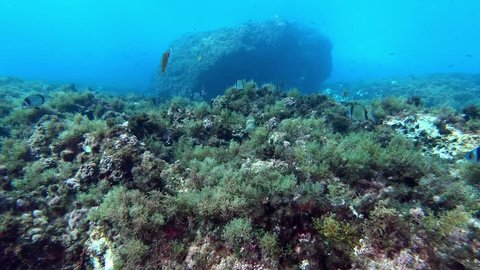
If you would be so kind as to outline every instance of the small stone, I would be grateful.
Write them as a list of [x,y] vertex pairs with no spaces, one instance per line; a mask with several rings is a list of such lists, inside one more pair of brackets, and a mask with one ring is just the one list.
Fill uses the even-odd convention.
[[39,234],[43,233],[43,229],[41,228],[33,228],[28,231],[29,235],[32,235]]
[[267,122],[266,125],[269,130],[271,130],[275,128],[279,125],[279,120],[277,119],[279,118],[274,117],[270,118]]
[[436,196],[432,196],[434,197],[432,198],[435,203],[439,204],[444,202],[444,200],[441,196],[435,195]]
[[67,184],[72,184],[75,189],[75,182],[85,182],[94,181],[96,178],[97,173],[98,175],[98,169],[96,164],[92,162],[89,162],[82,164],[80,168],[77,172],[74,178],[67,179],[65,182]]
[[294,98],[292,97],[287,97],[282,100],[283,104],[287,107],[291,107],[295,105],[296,103]]
[[207,118],[203,119],[203,126],[205,129],[209,129],[213,127],[213,123],[212,120],[211,120]]
[[74,160],[76,155],[75,156],[75,152],[70,149],[66,149],[62,151],[61,151],[60,155],[62,160],[68,162],[70,162]]
[[44,239],[46,237],[42,234],[35,234],[31,236],[31,239],[33,243],[36,243]]
[[247,118],[245,130],[248,132],[250,132],[254,130],[255,130],[256,127],[255,120],[256,119],[250,118],[248,120]]
[[61,200],[62,199],[58,196],[56,196],[52,198],[48,203],[49,206],[53,206],[59,204]]
[[425,216],[423,209],[419,207],[415,207],[417,208],[413,208],[409,209],[409,214],[417,221],[418,221]]
[[27,206],[28,204],[28,202],[26,200],[22,199],[17,199],[16,202],[16,207],[19,208],[23,208]]
[[92,152],[92,148],[88,145],[85,145],[83,148],[84,152],[87,153],[91,153]]
[[33,217],[36,218],[40,217],[44,215],[43,212],[43,211],[36,209],[38,210],[34,210],[32,213]]
[[46,217],[44,216],[43,216],[33,219],[33,224],[36,226],[44,226],[48,225],[48,221]]
[[29,213],[25,213],[21,215],[20,218],[20,219],[23,224],[28,223],[30,223],[32,220],[32,215]]
[[64,181],[65,184],[73,189],[77,189],[81,187],[80,186],[79,180],[78,180],[75,178],[70,178]]
[[286,137],[286,133],[282,132],[273,132],[268,141],[271,144],[283,144],[284,138]]
[[299,267],[300,269],[305,270],[311,269],[310,266],[310,262],[306,259],[302,260],[302,261]]

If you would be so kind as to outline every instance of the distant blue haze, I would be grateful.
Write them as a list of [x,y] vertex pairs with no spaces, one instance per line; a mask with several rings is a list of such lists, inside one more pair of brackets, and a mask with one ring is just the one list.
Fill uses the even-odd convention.
[[0,0],[0,76],[9,76],[58,82],[70,82],[129,91],[148,91],[152,85],[161,55],[172,40],[187,32],[210,30],[249,21],[260,21],[280,17],[305,23],[325,33],[333,42],[333,72],[330,81],[378,78],[400,75],[415,75],[438,72],[461,72],[480,73],[480,4],[478,0],[333,0],[329,1],[299,0],[249,0],[235,1],[207,0],[199,1],[173,0],[169,1],[157,0],[122,1],[118,0]]

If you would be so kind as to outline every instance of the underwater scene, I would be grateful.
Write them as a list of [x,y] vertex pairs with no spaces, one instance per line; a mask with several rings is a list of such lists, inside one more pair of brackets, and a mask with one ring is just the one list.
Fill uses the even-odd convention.
[[477,0],[331,1],[296,0],[193,1],[179,0],[109,1],[75,0],[63,1],[1,0],[0,13],[0,269],[116,270],[121,269],[233,269],[238,270],[315,269],[480,269],[480,5]]

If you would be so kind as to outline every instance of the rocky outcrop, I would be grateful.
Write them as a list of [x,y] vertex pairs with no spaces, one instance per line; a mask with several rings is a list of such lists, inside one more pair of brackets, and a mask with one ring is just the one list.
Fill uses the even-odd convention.
[[406,137],[423,146],[423,151],[436,155],[441,158],[446,159],[453,160],[477,147],[480,143],[480,136],[476,134],[472,134],[466,133],[451,124],[446,124],[439,119],[440,118],[431,114],[419,113],[414,115],[400,116],[391,116],[383,123],[392,127],[398,132],[402,134]]
[[231,28],[227,28],[214,31],[197,33],[186,35],[174,41],[170,46],[172,50],[165,72],[160,71],[158,79],[157,89],[161,97],[166,96],[179,95],[198,98],[212,98],[223,93],[225,89],[234,84],[238,80],[254,80],[258,83],[273,83],[281,86],[296,87],[304,91],[311,92],[318,89],[323,81],[329,76],[331,69],[331,50],[332,46],[329,40],[314,29],[296,23],[278,20],[261,23],[250,23]]

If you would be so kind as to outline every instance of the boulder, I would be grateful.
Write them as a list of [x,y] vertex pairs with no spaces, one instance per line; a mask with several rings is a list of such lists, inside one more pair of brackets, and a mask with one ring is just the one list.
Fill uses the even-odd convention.
[[331,52],[332,46],[329,40],[317,30],[295,22],[275,20],[261,23],[248,23],[235,27],[206,32],[188,34],[174,41],[170,46],[171,52],[165,72],[159,70],[157,88],[160,97],[168,97],[177,95],[195,98],[211,99],[221,94],[229,87],[235,84],[239,80],[253,80],[258,83],[272,83],[278,85],[297,88],[305,92],[312,92],[318,90],[322,82],[331,74]]

